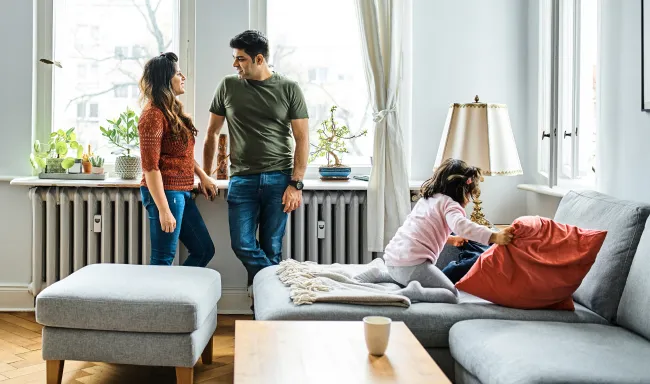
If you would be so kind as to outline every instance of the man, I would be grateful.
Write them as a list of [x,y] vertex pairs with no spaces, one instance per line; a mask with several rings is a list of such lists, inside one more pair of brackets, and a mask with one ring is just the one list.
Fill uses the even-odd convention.
[[[226,76],[217,87],[210,109],[210,115],[204,147],[204,170],[211,174],[218,136],[225,120],[227,120],[230,139],[231,176],[227,198],[232,249],[248,271],[249,296],[254,276],[263,268],[277,264],[281,261],[282,244],[288,213],[294,210],[301,204],[303,180],[309,154],[308,113],[303,94],[297,83],[271,71],[267,62],[269,54],[268,41],[260,32],[248,30],[230,40],[237,75]],[[255,237],[259,225],[259,241]],[[295,138],[295,154],[292,148]]]

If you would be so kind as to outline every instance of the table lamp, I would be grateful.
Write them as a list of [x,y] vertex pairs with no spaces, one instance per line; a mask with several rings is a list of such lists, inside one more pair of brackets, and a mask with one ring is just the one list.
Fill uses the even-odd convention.
[[[439,166],[444,159],[453,158],[465,161],[468,165],[478,167],[482,170],[482,175],[489,176],[510,176],[523,174],[509,117],[507,106],[503,104],[481,103],[477,95],[472,103],[451,103],[447,116],[435,163],[434,170]],[[475,223],[487,226],[492,226],[482,212],[480,194],[474,198],[474,208],[470,218]]]

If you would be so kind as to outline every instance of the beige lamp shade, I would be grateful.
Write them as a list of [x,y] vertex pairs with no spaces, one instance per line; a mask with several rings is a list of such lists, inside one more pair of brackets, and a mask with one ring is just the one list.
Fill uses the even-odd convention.
[[479,167],[485,176],[514,175],[519,175],[523,173],[511,125],[507,106],[503,104],[480,103],[477,95],[474,103],[455,103],[450,106],[446,120],[434,168],[438,167],[442,161],[448,158],[453,158],[465,161],[468,165]]

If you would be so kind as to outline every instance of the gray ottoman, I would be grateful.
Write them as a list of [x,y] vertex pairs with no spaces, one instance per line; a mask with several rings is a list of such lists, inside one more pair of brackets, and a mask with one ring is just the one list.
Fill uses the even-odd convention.
[[36,298],[36,321],[44,326],[42,336],[42,354],[47,363],[47,383],[61,383],[64,360],[105,362],[109,363],[176,367],[177,383],[191,383],[193,379],[193,367],[201,355],[204,364],[210,364],[212,359],[212,338],[217,322],[217,303],[221,296],[221,275],[215,270],[204,268],[176,266],[152,266],[113,264],[94,264],[83,268],[43,290]]

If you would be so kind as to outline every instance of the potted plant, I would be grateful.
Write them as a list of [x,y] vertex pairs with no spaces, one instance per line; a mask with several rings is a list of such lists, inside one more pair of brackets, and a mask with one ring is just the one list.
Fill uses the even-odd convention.
[[141,165],[139,156],[134,155],[131,153],[139,148],[139,137],[137,127],[139,119],[135,112],[127,107],[126,111],[121,113],[119,117],[115,120],[106,120],[111,125],[108,127],[99,126],[103,136],[106,137],[113,146],[118,148],[111,153],[121,155],[116,158],[115,168],[115,172],[121,179],[135,179],[141,172]]
[[49,173],[64,173],[75,164],[75,157],[68,156],[70,149],[77,150],[76,158],[81,158],[83,148],[77,142],[73,127],[66,131],[60,130],[51,133],[48,143],[42,143],[36,139],[33,146],[33,151],[30,155],[30,162],[34,171],[38,173],[42,172]]
[[88,148],[87,152],[83,154],[82,161],[83,173],[87,174],[91,173],[92,169],[92,165],[90,159],[93,155],[90,144],[89,144],[87,148]]
[[90,158],[90,163],[92,164],[92,168],[91,172],[94,174],[103,174],[104,172],[103,163],[104,165],[104,160],[102,157],[98,156],[94,156]]
[[348,127],[337,122],[334,116],[337,106],[330,107],[330,117],[321,123],[322,128],[317,130],[318,136],[318,145],[311,144],[316,149],[310,155],[310,162],[320,157],[326,157],[327,161],[327,165],[319,167],[319,172],[322,178],[329,179],[347,179],[352,169],[342,163],[342,153],[349,153],[345,141],[367,135],[367,129],[356,135],[350,135],[350,131]]

